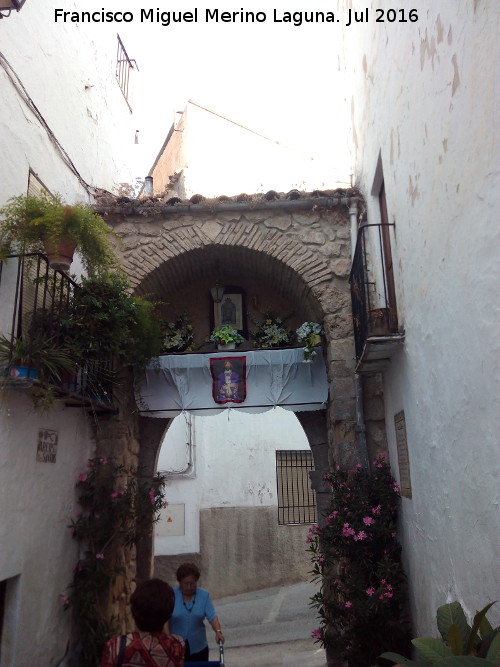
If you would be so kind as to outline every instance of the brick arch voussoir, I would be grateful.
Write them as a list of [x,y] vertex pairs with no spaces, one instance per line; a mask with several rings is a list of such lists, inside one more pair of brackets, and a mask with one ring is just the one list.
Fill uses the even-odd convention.
[[204,228],[205,220],[187,227],[158,229],[158,235],[149,238],[148,242],[126,251],[123,256],[123,266],[129,277],[132,288],[137,287],[147,275],[172,258],[194,250],[198,250],[213,245],[247,248],[264,254],[285,264],[295,271],[304,281],[311,288],[331,279],[333,274],[326,259],[320,256],[301,242],[291,238],[275,228],[263,229],[262,224],[234,222],[217,222],[218,228],[215,234],[209,235]]
[[221,234],[220,241],[222,245],[245,247],[262,253],[287,265],[300,275],[307,284],[312,287],[331,278],[333,273],[326,259],[318,256],[315,252],[308,248],[303,243],[290,238],[275,228],[263,230],[260,224],[245,225],[242,231],[242,225],[232,223],[226,235]]

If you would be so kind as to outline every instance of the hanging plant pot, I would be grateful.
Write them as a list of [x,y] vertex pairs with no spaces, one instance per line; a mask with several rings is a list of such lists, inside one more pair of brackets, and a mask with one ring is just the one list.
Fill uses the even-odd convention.
[[34,382],[38,377],[37,369],[29,366],[12,365],[6,368],[5,374],[2,379],[2,384],[14,388],[29,388],[33,386]]
[[49,264],[52,269],[67,272],[70,268],[77,243],[68,238],[60,238],[55,242],[51,239],[44,239],[43,243]]
[[229,342],[227,343],[218,343],[217,348],[218,346],[218,350],[235,350],[236,348],[236,343],[234,342]]

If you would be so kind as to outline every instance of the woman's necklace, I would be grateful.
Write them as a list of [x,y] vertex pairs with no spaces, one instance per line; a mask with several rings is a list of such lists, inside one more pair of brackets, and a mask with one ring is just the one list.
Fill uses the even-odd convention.
[[[184,607],[190,614],[195,604],[196,598],[196,594],[195,594],[192,600],[187,604],[183,597],[182,601]],[[190,605],[189,607],[188,605],[189,603]]]

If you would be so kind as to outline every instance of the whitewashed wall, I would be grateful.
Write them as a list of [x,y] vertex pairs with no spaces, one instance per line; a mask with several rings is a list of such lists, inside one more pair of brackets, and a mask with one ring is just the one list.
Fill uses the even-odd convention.
[[[155,555],[169,555],[198,552],[200,548],[200,511],[207,508],[242,507],[248,508],[277,506],[276,473],[275,451],[279,449],[308,450],[309,445],[303,430],[294,413],[278,408],[258,415],[243,414],[234,409],[215,416],[194,417],[192,432],[193,465],[191,475],[184,478],[173,478],[168,482],[166,497],[171,505],[185,504],[185,535],[162,537],[157,534],[164,532],[164,522],[172,511],[167,507],[158,526],[155,541]],[[164,441],[159,455],[158,470],[180,470],[187,467],[187,434],[183,415],[175,420]]]
[[[115,78],[116,29],[103,27],[90,33],[87,26],[54,24],[52,14],[57,2],[28,0],[21,11],[1,20],[0,61],[0,131],[2,150],[0,165],[0,206],[13,196],[26,193],[30,167],[52,193],[60,193],[65,201],[90,200],[85,188],[63,158],[43,123],[47,125],[83,180],[90,185],[112,189],[114,185],[145,174],[152,157],[144,158],[141,145],[134,144],[138,116],[130,112]],[[78,549],[67,525],[77,509],[75,481],[94,449],[89,421],[82,409],[59,406],[44,418],[36,415],[27,391],[0,390],[0,581],[8,581],[0,663],[2,667],[63,664],[70,637],[70,612],[64,612],[59,598],[72,578],[72,570],[78,560]],[[0,333],[10,332],[14,291],[15,261],[4,266],[0,291]],[[36,461],[38,432],[41,427],[58,432],[58,449],[55,463]],[[43,120],[23,101],[25,96],[31,98]],[[140,79],[131,80],[131,92],[138,94]],[[66,1],[64,9],[73,10],[77,3]],[[79,273],[81,266],[76,263],[72,269]]]
[[[131,71],[130,80],[131,113],[115,77],[117,45],[116,24],[95,25],[54,22],[54,8],[62,5],[54,0],[43,2],[31,0],[21,10],[2,20],[0,83],[2,91],[2,105],[0,111],[0,125],[2,137],[2,159],[0,163],[0,205],[12,196],[26,193],[29,167],[33,170],[51,192],[58,192],[68,201],[89,200],[78,178],[66,165],[43,124],[27,106],[7,75],[7,70],[17,86],[22,85],[81,177],[88,184],[110,190],[119,182],[132,182],[136,176],[145,176],[153,155],[144,156],[142,143],[135,144],[135,131],[144,127],[147,96],[142,88],[141,74],[135,69]],[[76,2],[64,2],[64,10],[82,9]]]
[[[77,543],[73,540],[68,526],[77,509],[75,486],[77,476],[86,469],[86,460],[93,455],[91,425],[82,408],[67,408],[61,402],[45,416],[35,413],[29,389],[12,389],[3,385],[0,378],[0,580],[7,583],[0,663],[2,667],[33,664],[60,664],[68,648],[71,613],[63,611],[60,595],[65,594],[79,556]],[[3,265],[0,286],[0,334],[10,334],[18,262],[12,259]],[[37,455],[40,428],[57,432],[57,449],[53,460],[45,461],[42,453]]]
[[[418,23],[369,23],[345,28],[346,68],[352,75],[352,129],[356,182],[368,201],[368,222],[379,222],[377,198],[372,194],[379,157],[383,168],[390,222],[395,222],[393,248],[399,319],[407,335],[403,350],[392,361],[384,379],[387,424],[391,461],[398,477],[393,415],[405,409],[413,494],[412,499],[403,499],[402,533],[416,634],[435,633],[435,610],[439,605],[457,598],[470,614],[499,596],[497,569],[500,529],[498,503],[500,460],[498,447],[499,417],[497,402],[500,386],[498,322],[499,245],[498,106],[498,4],[494,0],[429,3],[417,0]],[[381,0],[376,6],[387,9],[394,4]],[[490,616],[498,622],[500,609],[492,609]]]
[[[79,473],[85,470],[86,459],[91,455],[90,427],[82,409],[59,407],[43,418],[35,414],[29,397],[24,390],[0,390],[0,581],[8,580],[1,660],[2,667],[35,664],[41,665],[58,664],[66,652],[70,626],[70,613],[63,611],[59,595],[64,593],[72,578],[72,570],[78,559],[78,550],[68,526],[76,511],[75,481]],[[50,429],[58,432],[58,445],[55,463],[37,461],[38,429]]]

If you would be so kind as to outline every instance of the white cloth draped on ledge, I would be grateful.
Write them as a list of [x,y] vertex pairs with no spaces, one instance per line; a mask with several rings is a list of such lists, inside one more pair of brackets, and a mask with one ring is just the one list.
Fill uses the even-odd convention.
[[[137,404],[141,415],[150,417],[171,418],[185,411],[202,415],[217,414],[226,409],[230,408],[252,413],[260,413],[278,406],[293,411],[319,410],[325,407],[328,397],[328,383],[322,348],[318,347],[311,363],[303,363],[303,348],[278,349],[238,352],[238,350],[205,354],[191,354],[165,355],[151,360],[145,372],[136,374],[135,392]],[[241,379],[233,396],[239,400],[230,401],[231,391],[221,399],[221,384],[225,361],[230,361],[233,371],[245,369],[245,377]]]

